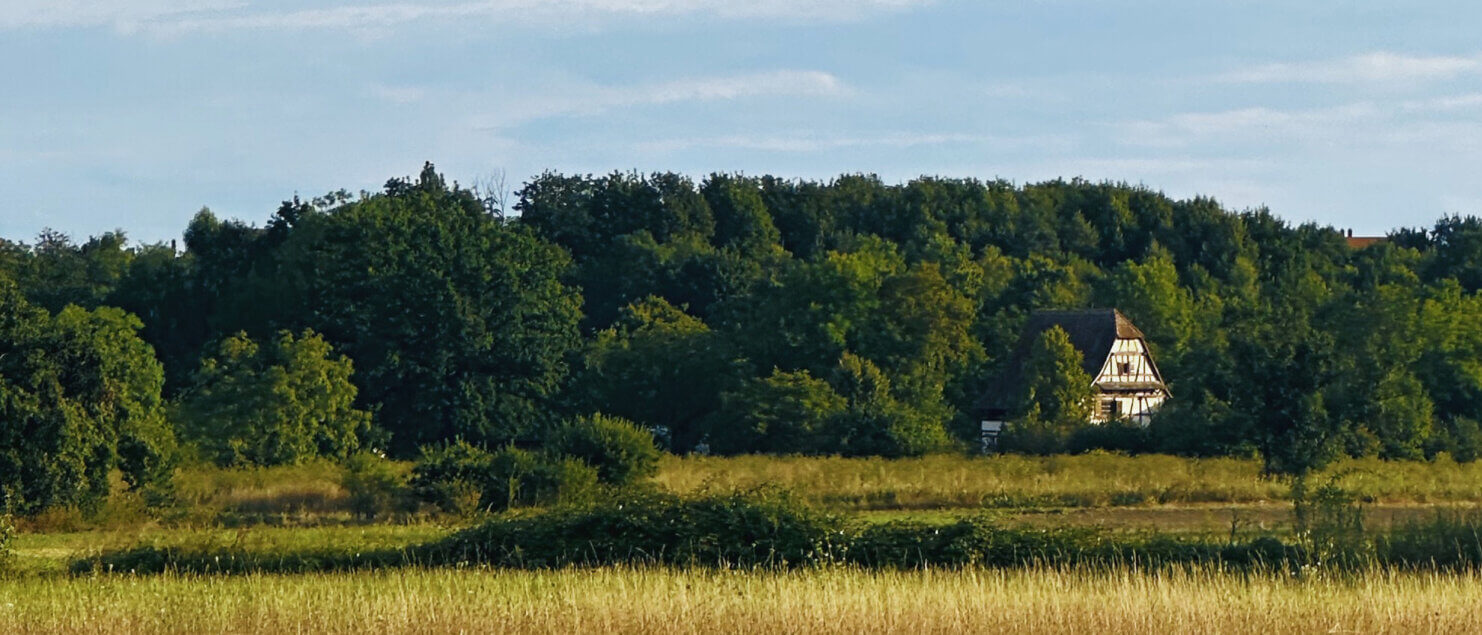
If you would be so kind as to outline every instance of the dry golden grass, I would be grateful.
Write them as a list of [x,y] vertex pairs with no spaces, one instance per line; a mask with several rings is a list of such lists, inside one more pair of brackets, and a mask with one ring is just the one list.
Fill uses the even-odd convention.
[[[732,457],[666,457],[656,480],[661,487],[681,494],[709,488],[722,491],[772,485],[790,489],[814,502],[839,509],[932,509],[962,507],[1094,507],[1157,504],[1250,503],[1285,500],[1290,490],[1284,483],[1261,477],[1258,460],[1229,458],[1193,459],[1161,455],[1125,456],[1093,452],[1087,455],[1038,457],[1011,455],[976,457],[942,455],[911,459],[746,456]],[[1459,464],[1446,459],[1433,462],[1389,462],[1367,459],[1343,461],[1316,477],[1319,481],[1341,473],[1343,486],[1369,502],[1416,504],[1474,502],[1482,498],[1482,462]]]
[[1482,580],[1475,575],[1376,573],[1344,581],[1299,580],[1275,575],[1244,576],[1204,571],[1163,573],[1131,571],[1091,572],[1073,570],[877,572],[837,569],[783,573],[611,569],[540,572],[411,570],[366,574],[292,576],[37,578],[0,582],[0,632],[636,632],[651,633],[730,632],[1171,632],[1482,632]]
[[218,468],[210,466],[198,466],[181,470],[176,477],[177,497],[184,506],[246,514],[349,514],[349,495],[341,485],[345,470],[341,466],[328,462],[310,462],[299,465],[268,467]]

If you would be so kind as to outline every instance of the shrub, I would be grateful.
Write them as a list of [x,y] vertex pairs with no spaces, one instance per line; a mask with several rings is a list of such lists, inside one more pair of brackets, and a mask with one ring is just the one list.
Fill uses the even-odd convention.
[[1412,567],[1433,566],[1452,569],[1474,569],[1482,567],[1482,515],[1477,512],[1437,511],[1432,518],[1398,525],[1389,532],[1379,537],[1375,547],[1376,557],[1385,564]]
[[1089,425],[1077,428],[1071,434],[1066,444],[1067,451],[1074,453],[1081,453],[1094,450],[1102,450],[1132,454],[1144,453],[1152,451],[1152,443],[1148,428],[1128,420],[1120,419],[1097,425]]
[[1482,430],[1477,421],[1462,416],[1444,420],[1433,430],[1432,437],[1426,445],[1426,453],[1432,457],[1442,452],[1448,453],[1455,461],[1464,463],[1474,461],[1482,454]]
[[559,428],[548,438],[546,447],[552,454],[565,455],[579,460],[595,468],[602,482],[620,486],[628,485],[651,476],[657,472],[660,453],[650,432],[622,418],[598,414],[578,419]]
[[512,447],[491,454],[491,467],[484,482],[483,507],[489,511],[500,511],[518,506],[584,503],[594,498],[598,488],[599,479],[597,470],[576,459],[565,457],[551,457]]
[[345,465],[346,469],[341,484],[349,495],[350,508],[360,517],[368,520],[406,509],[409,496],[406,475],[399,470],[396,463],[376,454],[361,452],[349,458]]
[[1288,566],[1301,561],[1303,552],[1266,535],[1247,543],[1218,544],[1203,538],[1154,533],[1142,534],[1113,534],[1101,529],[1082,527],[1039,528],[1000,526],[984,515],[938,526],[914,521],[899,521],[865,528],[853,540],[847,555],[850,562],[868,567],[915,568],[934,566],[974,566],[1003,567],[1092,565],[1096,566],[1214,564],[1237,566]]
[[0,515],[0,571],[5,568],[10,555],[10,545],[15,533],[15,528],[9,515]]
[[727,567],[793,566],[831,561],[836,544],[845,537],[838,519],[815,511],[783,493],[766,491],[684,499],[669,494],[631,494],[586,505],[565,507],[537,513],[502,516],[428,546],[417,560],[433,564],[478,563],[504,567],[544,568],[622,564],[708,565]]
[[413,492],[418,499],[432,504],[450,513],[466,514],[478,509],[491,466],[492,454],[461,440],[438,446],[424,446],[421,450],[421,455],[412,468],[410,483]]
[[584,502],[594,497],[599,489],[598,470],[576,459],[565,457],[551,457],[512,447],[493,452],[482,450],[461,440],[435,448],[424,448],[422,456],[413,467],[412,488],[418,498],[452,513],[465,514],[480,510],[497,511],[525,505],[568,504]]

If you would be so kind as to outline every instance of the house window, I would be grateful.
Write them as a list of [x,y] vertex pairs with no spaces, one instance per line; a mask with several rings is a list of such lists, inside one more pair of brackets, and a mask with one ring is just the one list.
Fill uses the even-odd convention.
[[1127,375],[1131,373],[1131,362],[1121,362],[1118,367],[1120,375]]
[[1114,399],[1103,399],[1100,404],[1100,415],[1102,419],[1108,420],[1116,418],[1120,413],[1120,405],[1118,401]]

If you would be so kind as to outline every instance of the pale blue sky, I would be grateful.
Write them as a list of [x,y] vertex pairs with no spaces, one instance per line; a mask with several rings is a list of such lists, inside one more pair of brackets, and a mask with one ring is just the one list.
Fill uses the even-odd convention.
[[0,237],[29,240],[46,225],[81,238],[118,227],[142,242],[174,238],[200,206],[260,224],[285,197],[377,188],[389,177],[414,174],[426,159],[465,185],[502,169],[513,186],[542,171],[673,170],[698,175],[717,170],[823,179],[845,172],[875,172],[892,183],[924,174],[1034,181],[1063,176],[1140,182],[1178,197],[1209,194],[1235,209],[1264,205],[1293,222],[1312,220],[1369,233],[1429,223],[1447,213],[1482,213],[1482,4],[1459,2],[953,0],[437,0],[289,2],[282,0],[0,0]]

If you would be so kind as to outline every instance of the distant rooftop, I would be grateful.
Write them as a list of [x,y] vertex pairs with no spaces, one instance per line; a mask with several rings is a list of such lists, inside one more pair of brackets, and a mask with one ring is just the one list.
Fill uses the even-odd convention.
[[1352,229],[1341,231],[1349,248],[1357,250],[1365,248],[1375,244],[1387,241],[1387,237],[1383,236],[1355,236]]

